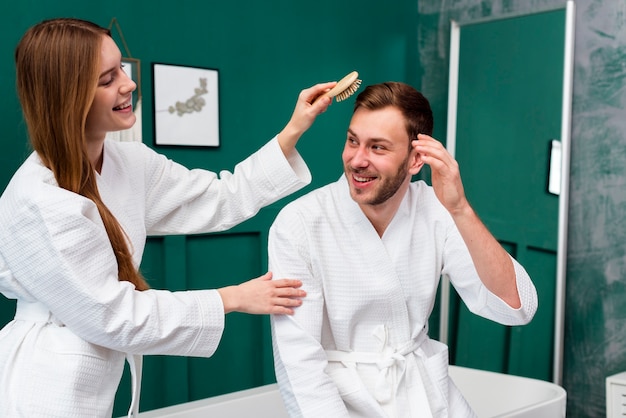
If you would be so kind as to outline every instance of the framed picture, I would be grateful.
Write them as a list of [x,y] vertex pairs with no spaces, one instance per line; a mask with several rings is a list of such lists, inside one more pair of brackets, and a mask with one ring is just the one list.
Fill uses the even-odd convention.
[[170,146],[219,147],[220,143],[219,136],[219,70],[170,64],[152,63],[153,79],[154,134],[155,145]]

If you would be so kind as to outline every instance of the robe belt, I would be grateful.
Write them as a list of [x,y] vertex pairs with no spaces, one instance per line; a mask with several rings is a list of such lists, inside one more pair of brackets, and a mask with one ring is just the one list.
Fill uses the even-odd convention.
[[[39,302],[27,302],[23,300],[18,300],[16,309],[15,320],[19,320],[37,322],[56,325],[60,327],[66,326],[54,316],[44,305]],[[128,417],[137,416],[139,411],[139,398],[141,387],[142,365],[142,356],[126,353],[126,359],[128,362],[131,373],[132,385],[132,399],[128,414]]]
[[140,398],[142,374],[143,356],[129,353],[126,353],[126,358],[129,364],[132,382],[132,395],[131,404],[128,413],[128,418],[137,417],[139,412],[139,402]]
[[411,408],[411,416],[426,417],[433,417],[425,386],[431,383],[424,367],[407,365],[409,356],[415,356],[417,362],[423,363],[424,355],[420,347],[427,338],[427,334],[424,330],[414,339],[401,344],[395,349],[388,345],[386,337],[380,337],[380,330],[375,330],[374,335],[385,343],[381,352],[363,352],[332,350],[325,350],[328,362],[340,362],[346,367],[354,367],[358,364],[375,364],[380,371],[375,385],[374,396],[379,403],[385,404],[393,400],[394,396],[403,381],[406,380]]
[[20,320],[36,322],[50,323],[61,327],[65,326],[62,322],[55,318],[53,314],[42,304],[38,302],[27,302],[22,300],[18,300],[16,309],[15,320]]

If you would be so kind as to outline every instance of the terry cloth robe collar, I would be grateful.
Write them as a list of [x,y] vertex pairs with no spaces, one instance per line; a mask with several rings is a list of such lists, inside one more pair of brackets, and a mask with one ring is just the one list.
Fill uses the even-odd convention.
[[[349,193],[340,193],[336,198],[341,201],[341,206],[349,209],[338,214],[344,224],[353,226],[347,229],[352,236],[351,242],[357,243],[361,246],[357,251],[367,255],[376,270],[371,272],[373,276],[392,278],[387,285],[392,287],[393,296],[388,302],[394,310],[392,317],[400,322],[393,325],[394,329],[410,330],[408,310],[401,283],[385,245],[385,240],[380,238],[374,227],[358,205],[351,197]],[[348,188],[347,179],[343,175],[339,183]],[[411,337],[408,333],[401,338],[404,342]]]
[[[389,307],[395,312],[391,316],[394,321],[390,326],[396,331],[402,329],[405,335],[395,335],[396,341],[389,341],[386,327],[382,325],[374,331],[373,337],[381,343],[381,352],[350,352],[338,350],[325,350],[329,362],[340,362],[347,368],[356,367],[357,363],[376,364],[380,370],[375,396],[382,405],[392,401],[402,380],[419,383],[410,386],[409,400],[412,415],[428,418],[433,416],[425,387],[433,386],[425,362],[427,356],[420,347],[427,338],[426,328],[413,340],[410,334],[410,318],[401,281],[393,266],[395,265],[386,246],[395,244],[394,235],[404,232],[395,220],[408,213],[409,198],[405,195],[398,210],[381,239],[378,234],[357,203],[351,198],[350,193],[340,192],[333,197],[341,202],[340,207],[348,208],[338,214],[343,223],[352,227],[346,229],[352,236],[350,242],[357,243],[361,247],[354,250],[366,255],[374,268],[371,275],[388,279],[387,283],[392,289]],[[438,411],[447,405],[447,399],[432,399],[434,410]],[[339,190],[344,187],[349,188],[345,175],[339,179]]]

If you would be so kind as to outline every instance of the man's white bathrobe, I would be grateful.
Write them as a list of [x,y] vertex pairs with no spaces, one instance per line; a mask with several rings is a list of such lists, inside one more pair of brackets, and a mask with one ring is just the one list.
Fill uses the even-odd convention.
[[279,277],[302,278],[307,295],[293,316],[272,316],[272,326],[276,374],[282,396],[291,417],[447,417],[454,418],[475,416],[448,376],[448,351],[445,345],[427,337],[427,322],[433,308],[440,277],[446,274],[472,312],[507,325],[527,324],[532,318],[537,308],[536,290],[525,270],[513,259],[522,307],[514,310],[485,288],[478,277],[467,249],[451,217],[437,199],[431,187],[420,181],[412,183],[395,216],[381,238],[350,195],[347,182],[342,175],[339,181],[312,192],[287,205],[279,214],[271,228],[269,238],[270,269]]
[[[127,355],[133,372],[140,371],[140,354],[161,354],[210,357],[221,339],[224,323],[223,305],[217,290],[168,292],[160,290],[136,291],[131,283],[118,280],[116,260],[95,204],[86,198],[58,187],[53,175],[33,153],[17,171],[0,199],[0,290],[6,297],[18,300],[16,318],[0,331],[0,417],[110,417],[116,392]],[[225,230],[253,216],[262,207],[310,183],[310,172],[299,156],[286,160],[275,138],[229,172],[214,173],[204,170],[190,170],[165,158],[141,143],[105,141],[103,167],[97,180],[102,199],[123,227],[131,243],[135,265],[140,264],[147,234],[184,234]],[[207,276],[207,289],[212,286]]]

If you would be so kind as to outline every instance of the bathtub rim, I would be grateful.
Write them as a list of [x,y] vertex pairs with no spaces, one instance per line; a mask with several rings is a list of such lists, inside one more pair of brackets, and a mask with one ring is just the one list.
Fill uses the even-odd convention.
[[556,403],[566,406],[567,398],[567,391],[561,386],[549,381],[532,378],[516,375],[490,371],[475,368],[453,365],[449,365],[448,375],[452,380],[463,395],[467,399],[466,395],[459,384],[455,381],[453,376],[456,372],[465,373],[469,375],[481,375],[493,379],[504,379],[511,382],[515,381],[535,386],[539,386],[554,391],[555,396],[544,400],[533,403],[529,405],[510,410],[503,414],[496,415],[490,418],[498,418],[510,416],[514,413],[514,416],[531,412],[538,409],[545,408]]

